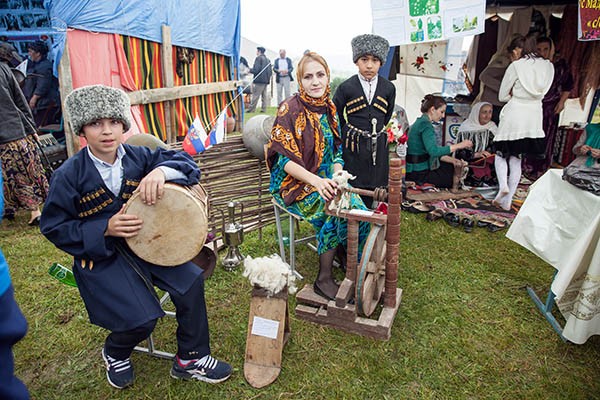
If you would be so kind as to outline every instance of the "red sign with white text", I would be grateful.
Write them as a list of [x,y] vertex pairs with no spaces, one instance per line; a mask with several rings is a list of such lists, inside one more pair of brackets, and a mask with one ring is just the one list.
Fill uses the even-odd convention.
[[583,41],[596,40],[600,40],[600,0],[579,0],[579,15],[578,40]]

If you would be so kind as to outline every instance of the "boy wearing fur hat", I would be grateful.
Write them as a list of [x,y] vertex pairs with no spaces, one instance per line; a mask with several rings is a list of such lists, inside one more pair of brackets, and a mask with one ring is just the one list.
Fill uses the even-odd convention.
[[43,234],[59,248],[74,257],[73,270],[81,296],[86,306],[91,322],[110,331],[102,350],[102,356],[106,364],[108,382],[113,386],[121,389],[133,384],[134,376],[130,355],[136,345],[150,335],[157,321],[164,313],[154,290],[154,285],[168,292],[177,310],[177,336],[178,350],[170,373],[173,378],[194,379],[215,383],[223,381],[229,377],[232,370],[229,364],[214,359],[210,354],[208,323],[205,303],[202,270],[190,262],[171,268],[160,267],[144,261],[131,252],[124,243],[124,238],[135,236],[144,222],[136,216],[123,214],[123,206],[134,191],[139,191],[143,202],[150,205],[160,201],[165,181],[186,185],[198,184],[200,172],[193,159],[185,153],[158,148],[154,152],[147,148],[122,144],[123,133],[130,128],[130,104],[127,95],[121,90],[101,85],[93,85],[74,90],[65,101],[73,131],[86,138],[88,145],[68,160],[53,173],[49,194],[43,210],[40,227]]
[[[354,62],[358,68],[358,74],[351,77],[342,83],[335,92],[333,100],[337,108],[342,133],[343,153],[344,164],[347,171],[357,178],[351,182],[354,187],[372,190],[381,186],[387,186],[389,173],[388,158],[387,135],[383,132],[393,113],[396,93],[394,85],[386,79],[378,75],[379,68],[385,63],[389,47],[388,41],[380,36],[369,34],[354,37],[351,42]],[[371,206],[373,200],[363,195],[366,205]]]

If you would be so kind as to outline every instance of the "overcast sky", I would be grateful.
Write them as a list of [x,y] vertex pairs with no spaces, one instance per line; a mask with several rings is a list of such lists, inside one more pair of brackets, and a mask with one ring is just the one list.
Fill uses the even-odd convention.
[[353,63],[350,42],[353,37],[357,35],[372,32],[372,22],[370,0],[300,0],[296,1],[280,0],[241,0],[241,35],[271,50],[277,51],[281,48],[285,48],[289,57],[293,59],[299,58],[306,49],[318,52],[326,59],[332,70],[353,72],[356,68]]

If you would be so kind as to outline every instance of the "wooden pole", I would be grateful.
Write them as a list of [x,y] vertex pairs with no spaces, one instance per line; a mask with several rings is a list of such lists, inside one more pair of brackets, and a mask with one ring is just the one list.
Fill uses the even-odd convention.
[[58,67],[59,81],[60,83],[59,88],[61,99],[61,104],[63,115],[63,126],[65,137],[68,158],[72,156],[80,150],[79,142],[79,137],[76,132],[74,133],[70,124],[70,119],[65,104],[67,95],[73,91],[72,77],[71,70],[69,52],[68,41],[66,41],[61,59]]
[[402,161],[399,159],[390,159],[388,191],[388,209],[387,220],[386,243],[387,247],[386,252],[385,287],[384,296],[384,307],[396,308],[396,299],[398,268],[398,260],[400,233],[400,206],[402,199],[402,169],[401,165]]
[[[347,222],[347,250],[346,271],[345,278],[350,281],[354,283],[354,287],[352,288],[355,292],[357,285],[356,286],[357,275],[358,253],[358,245],[359,247],[358,239],[359,223],[358,221],[349,219]],[[355,293],[353,298],[357,298]]]
[[128,93],[132,105],[137,104],[147,104],[191,97],[230,91],[234,90],[243,83],[240,81],[225,81],[221,82],[216,82],[200,84],[195,84],[183,86],[178,86],[170,88],[161,88],[136,91]]
[[[162,46],[161,50],[162,56],[162,71],[164,86],[167,88],[173,88],[174,84],[173,65],[173,53],[171,37],[171,30],[170,26],[162,25]],[[166,141],[168,145],[176,141],[176,133],[175,135],[176,128],[174,122],[175,121],[174,114],[175,104],[173,100],[165,101],[165,114],[166,136]]]

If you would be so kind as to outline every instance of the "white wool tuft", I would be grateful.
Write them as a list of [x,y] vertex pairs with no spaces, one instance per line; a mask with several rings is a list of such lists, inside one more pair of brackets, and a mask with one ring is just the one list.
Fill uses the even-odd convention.
[[274,254],[272,255],[253,259],[252,257],[247,256],[244,261],[244,269],[243,276],[248,278],[252,284],[267,290],[269,296],[279,293],[287,285],[289,294],[294,294],[297,290],[295,286],[295,277],[289,265],[283,261],[279,255]]
[[[340,196],[338,190],[338,195],[330,202],[329,206],[329,210],[338,210],[338,214],[341,209],[350,209],[350,192],[343,192]],[[348,188],[349,186],[348,181],[356,178],[356,176],[352,175],[348,172],[344,170],[340,170],[333,174],[332,179],[337,184],[338,188]]]

